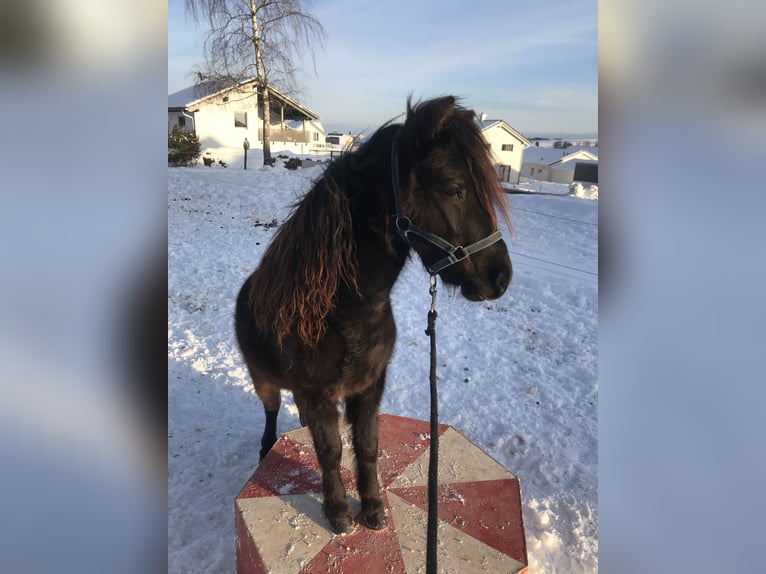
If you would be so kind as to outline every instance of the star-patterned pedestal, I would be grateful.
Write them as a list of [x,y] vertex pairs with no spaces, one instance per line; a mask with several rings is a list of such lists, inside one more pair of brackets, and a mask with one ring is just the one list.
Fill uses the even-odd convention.
[[[235,502],[238,574],[284,573],[288,574],[350,573],[379,574],[412,574],[425,571],[429,422],[389,415],[379,415],[379,470],[383,501],[387,508],[388,526],[380,531],[372,531],[360,523],[360,504],[355,485],[354,461],[349,428],[341,424],[343,445],[342,474],[357,522],[355,530],[347,535],[334,535],[322,512],[321,473],[308,428],[297,429],[282,436],[242,489]],[[509,574],[527,572],[527,558],[518,479],[452,427],[440,424],[439,437],[438,567],[440,572],[462,574],[485,572]]]

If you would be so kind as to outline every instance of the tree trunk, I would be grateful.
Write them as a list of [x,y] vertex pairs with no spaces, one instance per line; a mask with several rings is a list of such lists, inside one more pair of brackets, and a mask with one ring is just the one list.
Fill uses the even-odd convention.
[[268,87],[264,86],[262,90],[263,98],[263,111],[264,115],[263,120],[263,151],[264,165],[271,165],[271,157],[270,142],[271,138],[270,129],[270,100]]
[[268,79],[266,76],[261,49],[260,32],[257,15],[257,9],[256,0],[250,0],[250,7],[256,65],[256,84],[260,89],[259,95],[262,99],[264,118],[263,116],[262,127],[263,155],[264,165],[271,165],[270,136],[270,102],[268,84]]

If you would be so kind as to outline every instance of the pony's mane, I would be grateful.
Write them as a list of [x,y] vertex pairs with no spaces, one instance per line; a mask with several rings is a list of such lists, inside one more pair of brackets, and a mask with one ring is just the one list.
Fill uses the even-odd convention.
[[339,287],[345,285],[357,292],[355,250],[348,197],[338,187],[334,178],[321,177],[295,207],[292,214],[279,230],[250,281],[249,303],[255,317],[256,324],[261,331],[274,333],[280,348],[286,335],[294,329],[303,343],[311,347],[316,346],[326,329],[326,318],[334,308]]
[[281,348],[285,336],[294,330],[302,343],[310,347],[315,347],[326,331],[326,319],[336,306],[338,290],[344,286],[361,297],[358,284],[351,209],[353,191],[362,185],[361,178],[379,163],[388,145],[383,141],[392,129],[389,122],[380,128],[358,149],[331,162],[304,197],[296,203],[290,216],[280,228],[265,253],[258,268],[250,280],[249,302],[258,328],[263,332],[273,332]]

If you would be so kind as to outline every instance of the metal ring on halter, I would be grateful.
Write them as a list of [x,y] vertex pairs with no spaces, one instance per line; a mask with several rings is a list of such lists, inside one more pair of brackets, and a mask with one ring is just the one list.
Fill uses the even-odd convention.
[[396,215],[395,218],[395,225],[399,233],[406,236],[409,231],[412,224],[411,220],[407,217],[402,215]]

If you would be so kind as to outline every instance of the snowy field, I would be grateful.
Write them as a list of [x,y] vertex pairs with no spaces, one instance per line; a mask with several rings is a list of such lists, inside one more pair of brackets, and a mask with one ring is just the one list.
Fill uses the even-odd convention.
[[579,182],[574,182],[570,184],[564,184],[538,180],[526,177],[521,177],[518,184],[504,183],[502,184],[504,188],[510,191],[518,191],[526,193],[536,193],[561,196],[570,195],[576,197],[587,199],[598,199],[598,185]]
[[[597,202],[572,196],[510,195],[514,233],[503,230],[514,267],[514,279],[501,300],[473,304],[440,286],[437,329],[440,421],[456,428],[520,478],[530,571],[544,574],[594,572],[598,570],[597,453]],[[292,205],[321,173],[320,166],[288,172],[279,162],[276,168],[170,168],[168,180],[168,559],[170,573],[235,573],[234,498],[256,466],[264,415],[237,349],[233,331],[233,305],[241,284],[257,264],[275,230],[274,224],[284,221]],[[381,408],[384,413],[428,419],[428,338],[423,334],[429,302],[427,273],[415,258],[405,268],[392,294],[398,339]],[[284,394],[278,432],[299,428],[298,415],[290,394]]]

